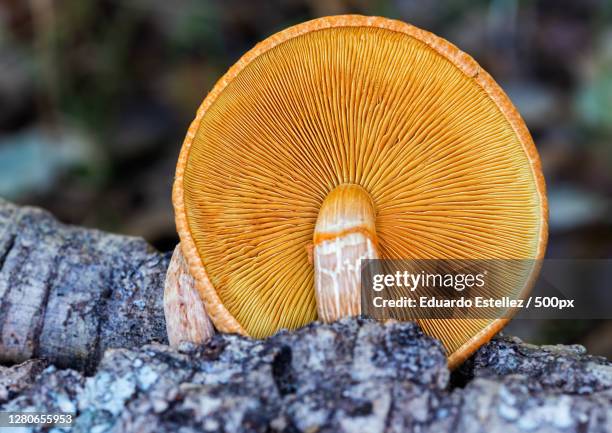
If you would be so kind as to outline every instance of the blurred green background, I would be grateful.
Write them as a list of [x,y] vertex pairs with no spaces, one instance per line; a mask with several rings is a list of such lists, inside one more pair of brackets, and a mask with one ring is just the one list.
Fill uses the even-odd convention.
[[[257,42],[283,28],[319,16],[346,13],[378,15],[401,19],[448,39],[475,58],[498,81],[518,107],[530,129],[542,157],[550,198],[550,237],[548,258],[611,258],[612,245],[612,2],[591,0],[490,1],[312,0],[257,1],[249,0],[106,0],[0,0],[0,195],[17,203],[41,206],[53,212],[61,221],[144,237],[161,250],[170,250],[177,243],[170,194],[176,160],[185,132],[203,98],[226,69]],[[612,356],[612,324],[608,321],[559,321],[539,323],[516,320],[509,330],[537,343],[583,343],[593,352]]]

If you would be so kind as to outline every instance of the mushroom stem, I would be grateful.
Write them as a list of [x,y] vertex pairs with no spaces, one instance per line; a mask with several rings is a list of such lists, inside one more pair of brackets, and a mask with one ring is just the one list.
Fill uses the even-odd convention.
[[190,275],[188,266],[184,258],[179,243],[174,251],[166,275],[164,291],[164,310],[168,339],[171,346],[176,347],[182,341],[187,341],[199,344],[205,342],[214,335],[215,330],[197,290],[194,278]]
[[321,205],[313,236],[313,251],[315,291],[319,319],[329,323],[342,317],[361,314],[361,259],[378,259],[374,205],[367,191],[357,184],[343,184],[338,186],[329,193]]

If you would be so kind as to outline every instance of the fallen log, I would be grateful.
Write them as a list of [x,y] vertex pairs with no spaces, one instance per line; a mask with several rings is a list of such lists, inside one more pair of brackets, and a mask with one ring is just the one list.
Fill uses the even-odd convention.
[[163,286],[170,255],[157,252],[142,239],[105,233],[100,231],[61,224],[50,214],[40,209],[29,207],[20,207],[0,199],[0,363],[11,364],[34,358],[43,358],[58,366],[91,371],[108,348],[131,348],[154,342],[167,343],[163,308]]
[[[450,380],[446,357],[440,342],[423,334],[416,324],[410,322],[381,324],[370,320],[346,318],[332,324],[313,323],[292,333],[284,331],[264,340],[254,340],[237,335],[219,334],[203,345],[183,344],[178,348],[161,345],[146,345],[140,348],[108,350],[92,375],[87,377],[77,371],[30,363],[0,370],[0,412],[68,412],[74,415],[74,425],[54,428],[54,432],[107,432],[136,433],[210,432],[240,433],[269,432],[360,432],[385,433],[408,432],[437,433],[609,433],[612,420],[612,365],[603,358],[588,356],[580,346],[532,346],[513,338],[497,338],[481,348],[459,373],[464,375],[461,387]],[[43,432],[49,428],[39,426],[26,431]]]

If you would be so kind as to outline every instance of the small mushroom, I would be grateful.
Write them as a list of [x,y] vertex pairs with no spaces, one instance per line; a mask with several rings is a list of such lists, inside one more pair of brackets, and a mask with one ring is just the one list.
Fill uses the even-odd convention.
[[[365,258],[440,259],[525,259],[534,261],[526,279],[512,280],[495,290],[524,297],[538,272],[536,261],[543,257],[547,238],[547,204],[539,157],[525,124],[503,91],[473,59],[442,38],[399,21],[354,15],[320,18],[281,31],[256,46],[231,67],[204,100],[186,136],[177,165],[173,201],[182,251],[208,315],[218,330],[264,338],[282,328],[296,328],[318,318],[329,321],[360,313],[359,264]],[[456,366],[506,324],[508,319],[430,319],[418,320],[425,331],[441,339],[449,355],[449,365]],[[188,329],[170,316],[169,327],[176,327],[173,339],[190,338]]]
[[215,332],[214,328],[206,311],[203,303],[195,286],[195,281],[188,270],[187,265],[181,252],[179,243],[174,251],[166,275],[163,304],[168,338],[170,345],[176,347],[183,341],[187,341],[195,343],[201,343],[207,341]]

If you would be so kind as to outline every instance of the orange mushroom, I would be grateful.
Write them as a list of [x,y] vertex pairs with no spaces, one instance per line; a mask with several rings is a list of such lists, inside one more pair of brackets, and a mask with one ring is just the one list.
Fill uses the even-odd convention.
[[[177,166],[173,200],[181,248],[207,312],[218,330],[264,338],[282,328],[296,328],[318,318],[329,320],[360,313],[359,263],[362,258],[446,259],[542,259],[547,240],[547,202],[539,158],[527,128],[504,92],[472,58],[438,36],[395,20],[351,15],[321,18],[283,30],[251,49],[222,77],[203,102],[186,136]],[[505,325],[507,318],[480,320],[419,320],[424,330],[441,339],[448,351],[451,367],[458,364]],[[538,269],[536,264],[516,292],[524,297]]]

